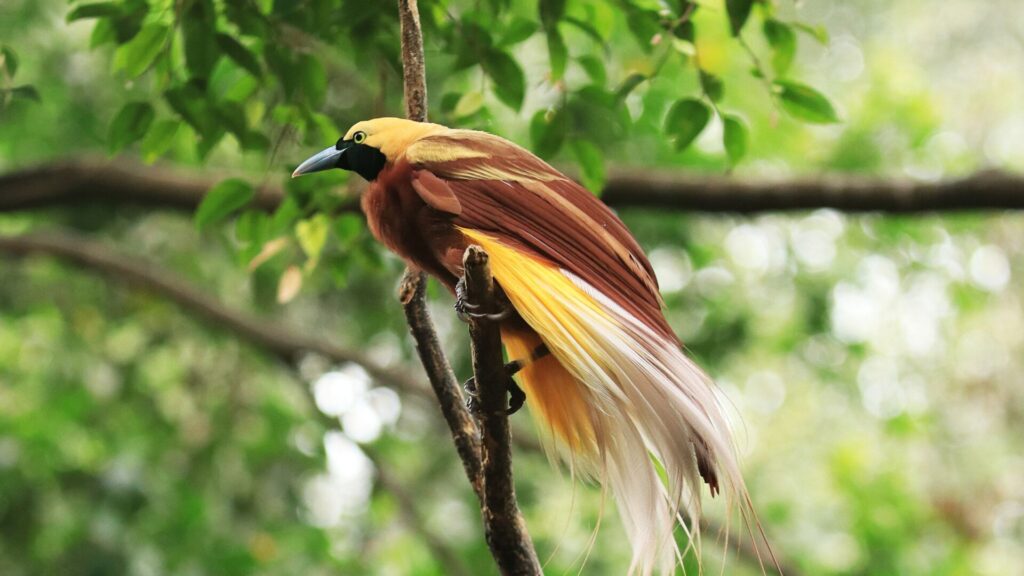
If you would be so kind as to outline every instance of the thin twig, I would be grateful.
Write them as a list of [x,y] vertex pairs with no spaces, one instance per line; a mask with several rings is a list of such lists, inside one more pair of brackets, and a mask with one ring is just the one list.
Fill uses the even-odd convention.
[[[482,446],[484,485],[484,519],[486,538],[492,554],[504,575],[529,576],[541,574],[539,561],[516,500],[512,470],[511,438],[508,420],[508,377],[504,369],[499,327],[495,322],[482,318],[472,320],[470,326],[473,354],[473,365],[479,400],[476,412],[482,434]],[[469,246],[464,255],[464,272],[468,300],[485,311],[495,311],[495,286],[489,267],[487,254],[478,246]]]

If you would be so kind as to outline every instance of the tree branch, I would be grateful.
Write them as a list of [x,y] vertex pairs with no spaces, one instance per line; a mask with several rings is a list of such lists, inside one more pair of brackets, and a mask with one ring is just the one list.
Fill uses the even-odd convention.
[[140,260],[119,254],[100,243],[72,233],[32,233],[20,236],[0,237],[0,253],[18,257],[38,254],[54,256],[161,295],[190,311],[213,326],[230,330],[244,340],[268,351],[294,366],[304,353],[316,353],[336,363],[354,363],[365,369],[370,376],[398,390],[423,397],[430,394],[417,380],[403,371],[380,365],[360,351],[343,348],[322,339],[297,334],[275,323],[262,320],[228,308],[177,277]]
[[[483,509],[486,540],[503,574],[530,576],[541,574],[540,565],[516,500],[512,470],[511,437],[508,421],[508,392],[507,383],[510,379],[504,368],[499,327],[496,323],[486,319],[473,319],[470,324],[473,355],[473,365],[479,401],[475,412],[482,432],[483,485],[484,490]],[[485,311],[494,311],[496,307],[495,286],[489,267],[487,254],[478,246],[469,246],[464,255],[464,275],[468,300]]]
[[[913,213],[974,210],[1024,210],[1024,176],[993,170],[979,172],[962,178],[935,182],[836,174],[788,179],[749,180],[703,173],[612,168],[601,198],[616,209],[671,210],[710,213],[755,213],[831,208],[847,212]],[[146,166],[125,158],[112,161],[93,158],[79,158],[44,164],[0,176],[0,212],[78,203],[123,205],[127,204],[194,211],[208,190],[221,179],[242,174],[226,172],[211,175],[158,166]],[[272,211],[286,197],[283,189],[275,185],[265,185],[260,190],[250,206]],[[358,212],[358,202],[352,200],[343,209]]]

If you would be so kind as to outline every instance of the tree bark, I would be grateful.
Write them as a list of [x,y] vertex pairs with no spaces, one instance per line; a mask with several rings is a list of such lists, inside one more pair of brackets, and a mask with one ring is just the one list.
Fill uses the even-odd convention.
[[[470,323],[474,374],[478,396],[476,415],[482,432],[483,496],[483,510],[486,538],[492,553],[504,575],[532,576],[541,574],[540,564],[516,500],[512,470],[511,437],[508,420],[508,392],[506,383],[511,379],[505,372],[498,324],[488,319],[472,319]],[[485,312],[496,312],[495,284],[490,272],[487,255],[479,246],[469,246],[464,255],[464,275],[468,300]]]
[[[829,208],[850,213],[873,212],[905,214],[956,211],[1024,210],[1024,176],[998,171],[983,171],[961,178],[931,182],[899,178],[868,177],[837,174],[780,179],[747,179],[689,172],[612,168],[601,197],[606,204],[620,210],[680,211],[702,213],[733,213],[748,214]],[[146,166],[125,158],[112,161],[93,158],[78,158],[43,164],[0,176],[0,212],[73,204],[133,205],[194,211],[210,188],[225,177],[245,175],[236,173],[199,173],[159,166]],[[275,209],[286,195],[278,185],[264,185],[249,206],[268,211]],[[358,202],[353,198],[341,210],[359,212]]]

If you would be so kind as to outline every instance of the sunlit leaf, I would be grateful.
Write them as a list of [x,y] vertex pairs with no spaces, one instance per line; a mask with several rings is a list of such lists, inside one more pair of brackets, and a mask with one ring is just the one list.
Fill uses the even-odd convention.
[[605,85],[607,78],[604,63],[601,58],[591,55],[586,55],[577,59],[577,63],[583,68],[593,83],[601,86]]
[[120,47],[115,56],[114,63],[115,69],[122,69],[129,78],[137,77],[147,70],[153,63],[167,44],[170,28],[164,24],[156,23],[150,23],[143,27],[139,33],[128,43]]
[[568,51],[563,38],[557,27],[549,29],[546,35],[551,68],[551,78],[554,82],[560,80],[564,75],[568,59]]
[[474,114],[480,110],[484,103],[484,97],[483,93],[476,91],[469,91],[461,96],[454,107],[453,114],[457,117],[462,118],[470,116]]
[[279,281],[277,293],[277,303],[284,304],[289,302],[297,296],[301,289],[303,279],[301,270],[297,266],[293,265],[286,269]]
[[207,193],[197,209],[194,219],[197,227],[203,228],[223,220],[249,203],[255,194],[255,189],[246,181],[239,179],[228,179],[219,183]]
[[290,241],[288,237],[279,237],[264,244],[260,252],[248,263],[247,270],[251,273],[263,264],[271,259],[287,247]]
[[796,29],[807,34],[823,45],[827,45],[829,41],[829,34],[827,30],[824,26],[816,26],[800,22],[793,22],[791,25]]
[[674,139],[675,150],[680,151],[688,147],[699,135],[707,125],[711,118],[712,110],[706,103],[701,100],[693,98],[686,98],[676,102],[670,109],[665,121],[665,130],[668,136]]
[[604,156],[600,149],[588,140],[576,139],[569,145],[580,166],[581,172],[581,180],[584,186],[595,194],[599,194],[604,186],[606,178]]
[[633,90],[639,86],[645,81],[649,79],[647,75],[639,73],[632,73],[621,84],[616,91],[616,96],[619,101],[625,100]]
[[796,53],[797,43],[796,35],[791,27],[777,20],[770,19],[765,21],[763,29],[765,37],[773,50],[772,65],[776,74],[781,76],[786,74],[791,66]]
[[141,143],[141,151],[145,162],[149,163],[153,162],[167,151],[173,143],[175,137],[181,125],[180,121],[170,120],[162,120],[153,124],[147,132]]
[[812,123],[825,124],[838,122],[839,118],[831,102],[823,95],[811,87],[791,81],[779,80],[774,83],[783,107],[788,113],[797,118]]
[[329,222],[327,217],[324,213],[319,213],[312,218],[299,221],[296,225],[295,234],[301,248],[308,258],[310,267],[314,267],[319,260],[327,239],[329,230]]
[[723,143],[731,164],[736,165],[746,155],[748,146],[749,132],[745,122],[737,116],[726,114],[722,116],[723,126]]
[[530,38],[538,29],[537,24],[533,21],[523,18],[515,18],[506,28],[497,45],[504,47],[516,45]]

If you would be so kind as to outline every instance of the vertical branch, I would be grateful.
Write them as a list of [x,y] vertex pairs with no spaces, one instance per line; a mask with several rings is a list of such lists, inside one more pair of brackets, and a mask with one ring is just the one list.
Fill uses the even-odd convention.
[[[407,268],[400,284],[399,295],[410,330],[416,343],[418,353],[441,408],[466,473],[478,497],[482,499],[483,481],[478,430],[465,405],[461,390],[442,348],[426,304],[426,276],[422,271]],[[404,88],[407,118],[424,122],[427,117],[427,102],[423,43],[416,0],[398,0],[401,35]]]
[[403,67],[404,91],[407,118],[414,121],[423,122],[427,121],[427,100],[424,49],[418,9],[417,0],[398,0],[401,36],[401,48]]
[[[467,475],[480,501],[488,544],[502,575],[529,576],[541,574],[540,565],[516,502],[511,467],[511,439],[507,418],[506,379],[503,370],[500,336],[496,325],[475,321],[471,326],[474,356],[474,368],[480,390],[483,410],[480,418],[485,442],[482,448],[478,429],[465,406],[461,392],[430,319],[425,300],[426,277],[422,271],[408,268],[403,276],[399,293],[410,329],[416,341],[418,353],[439,401]],[[407,118],[421,122],[427,119],[427,100],[423,43],[416,0],[398,0],[401,31],[404,89]],[[493,306],[494,284],[489,271],[486,254],[475,246],[466,253],[467,281],[475,287],[470,294],[479,297],[488,308]]]
[[399,293],[408,325],[415,341],[418,353],[432,387],[438,399],[442,413],[451,432],[455,446],[467,476],[479,499],[483,499],[483,478],[480,451],[479,432],[466,407],[462,393],[448,361],[442,349],[435,329],[426,306],[425,296],[426,280],[422,271],[407,269],[401,281]]
[[[473,365],[479,397],[477,416],[481,426],[484,482],[483,511],[487,543],[504,575],[541,575],[540,564],[516,501],[512,471],[511,438],[508,420],[508,376],[504,368],[498,324],[488,319],[473,319],[470,324],[473,353]],[[478,246],[469,246],[464,255],[464,272],[468,299],[483,310],[488,311],[496,309],[495,286],[489,267],[487,254]]]

